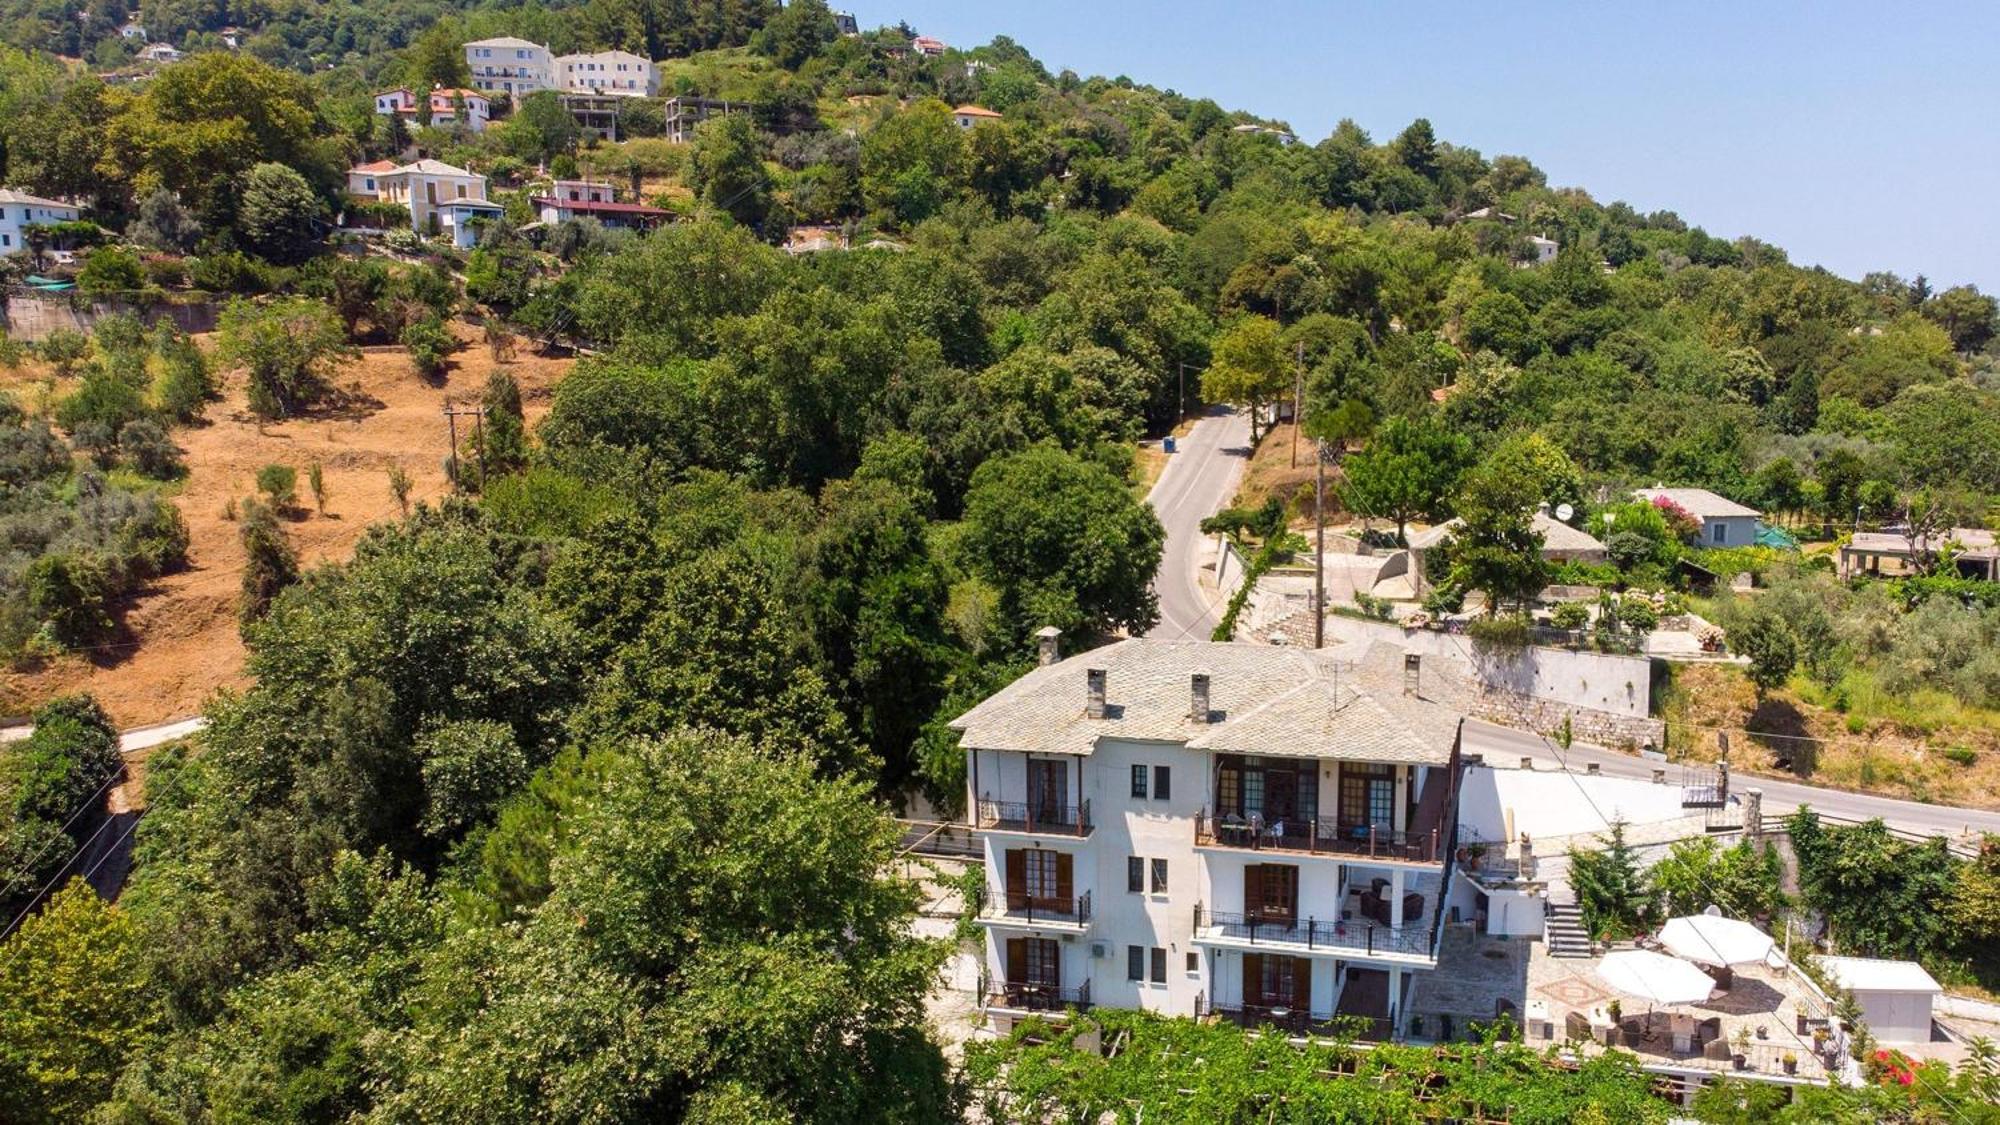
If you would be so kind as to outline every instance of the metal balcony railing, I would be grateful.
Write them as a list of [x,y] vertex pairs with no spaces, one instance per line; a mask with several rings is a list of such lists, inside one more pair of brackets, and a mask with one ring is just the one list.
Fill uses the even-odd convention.
[[1065,988],[1052,985],[1024,982],[999,982],[987,981],[982,983],[981,993],[984,1007],[1043,1012],[1060,1012],[1072,1009],[1082,1011],[1091,1008],[1090,985],[1088,981],[1075,988]]
[[987,894],[980,913],[980,917],[1030,925],[1045,923],[1087,925],[1091,919],[1091,892],[1087,892],[1070,899],[1061,899],[1022,893]]
[[1080,804],[1058,804],[1047,802],[1013,802],[982,799],[976,803],[977,827],[985,829],[1083,837],[1091,833],[1090,803],[1087,799]]
[[1366,955],[1390,954],[1435,957],[1435,935],[1427,916],[1407,919],[1405,925],[1397,929],[1365,919],[1324,921],[1312,918],[1294,919],[1272,918],[1239,913],[1215,912],[1197,903],[1193,922],[1197,936],[1226,937],[1253,944],[1302,946],[1309,951],[1346,951]]
[[1442,838],[1438,827],[1418,832],[1385,830],[1373,825],[1347,825],[1330,818],[1279,818],[1267,822],[1259,818],[1215,817],[1205,809],[1195,817],[1195,845],[1200,846],[1285,851],[1429,864],[1441,861]]

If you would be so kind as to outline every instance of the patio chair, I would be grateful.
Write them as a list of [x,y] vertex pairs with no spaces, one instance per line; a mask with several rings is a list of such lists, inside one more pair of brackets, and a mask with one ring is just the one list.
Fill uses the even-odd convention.
[[1592,1036],[1592,1030],[1590,1022],[1584,1014],[1575,1011],[1571,1011],[1565,1016],[1565,1039],[1580,1042],[1590,1040]]
[[1412,892],[1405,895],[1403,901],[1403,917],[1407,925],[1412,919],[1420,919],[1424,913],[1425,897],[1420,893]]
[[1719,1036],[1704,1043],[1702,1053],[1704,1060],[1726,1062],[1731,1059],[1731,1053],[1730,1046],[1726,1040]]

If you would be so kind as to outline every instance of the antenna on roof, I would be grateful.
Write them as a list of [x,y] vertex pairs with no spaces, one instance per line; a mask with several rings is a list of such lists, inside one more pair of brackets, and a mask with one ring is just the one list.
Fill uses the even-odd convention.
[[1556,518],[1560,521],[1566,523],[1570,521],[1575,514],[1573,506],[1566,502],[1558,505],[1554,513]]

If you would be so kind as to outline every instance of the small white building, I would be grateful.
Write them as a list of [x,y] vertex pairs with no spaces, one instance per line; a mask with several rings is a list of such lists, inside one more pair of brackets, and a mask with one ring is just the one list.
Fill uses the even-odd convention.
[[148,37],[147,29],[140,23],[133,21],[126,23],[119,28],[119,33],[122,38],[128,41],[145,41]]
[[948,48],[944,42],[934,37],[920,35],[911,40],[911,45],[917,54],[928,57],[937,57],[943,55]]
[[629,52],[613,50],[557,56],[554,61],[556,78],[563,89],[575,92],[637,97],[656,96],[660,87],[657,68],[651,60]]
[[1854,996],[1861,1009],[1863,1018],[1874,1038],[1885,1043],[1928,1043],[1932,1036],[1932,1003],[1942,988],[1919,963],[1908,961],[1829,956],[1821,958],[1819,963],[1834,983]]
[[417,103],[415,95],[407,88],[400,87],[374,94],[374,112],[378,115],[414,114]]
[[29,249],[23,232],[25,227],[72,221],[80,219],[80,210],[77,206],[43,198],[10,189],[0,189],[0,256]]
[[1668,488],[1657,486],[1634,490],[1633,497],[1656,504],[1669,503],[1693,516],[1700,523],[1699,540],[1703,547],[1733,547],[1754,545],[1758,532],[1759,512],[1705,489],[1695,488]]
[[1525,264],[1533,266],[1540,266],[1552,263],[1558,255],[1561,246],[1557,241],[1538,235],[1530,235],[1527,240],[1533,254]]
[[960,105],[953,112],[954,120],[960,129],[969,131],[982,122],[1003,120],[1000,113],[975,105]]
[[136,53],[138,58],[145,61],[160,63],[170,63],[179,61],[183,56],[183,52],[170,44],[164,43],[152,43]]
[[464,48],[473,85],[483,91],[505,93],[517,99],[522,95],[556,87],[554,60],[546,47],[523,39],[508,37],[497,37],[467,43]]

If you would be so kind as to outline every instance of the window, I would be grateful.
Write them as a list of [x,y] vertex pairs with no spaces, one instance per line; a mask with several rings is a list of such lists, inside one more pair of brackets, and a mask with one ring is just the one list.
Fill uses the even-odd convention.
[[1148,780],[1147,767],[1142,764],[1131,765],[1131,796],[1136,799],[1145,799],[1148,795]]
[[1726,529],[1726,525],[1720,522],[1711,525],[1713,536],[1713,541],[1717,544],[1725,544],[1727,540]]
[[1128,949],[1127,979],[1131,981],[1143,981],[1145,977],[1146,947],[1131,944]]
[[1153,767],[1153,799],[1167,801],[1170,797],[1170,767],[1163,765]]
[[1043,901],[1060,901],[1058,870],[1059,852],[1043,849],[1029,849],[1024,852],[1024,876],[1026,892],[1032,899]]
[[1151,893],[1156,894],[1167,894],[1168,872],[1168,861],[1163,858],[1156,858],[1151,861]]
[[1192,974],[1199,972],[1199,954],[1195,951],[1190,950],[1186,954],[1186,972]]
[[1128,858],[1128,892],[1133,893],[1142,893],[1144,889],[1144,862],[1141,857],[1133,856]]
[[1159,984],[1166,984],[1166,951],[1162,948],[1155,947],[1150,950],[1150,978],[1152,983]]

